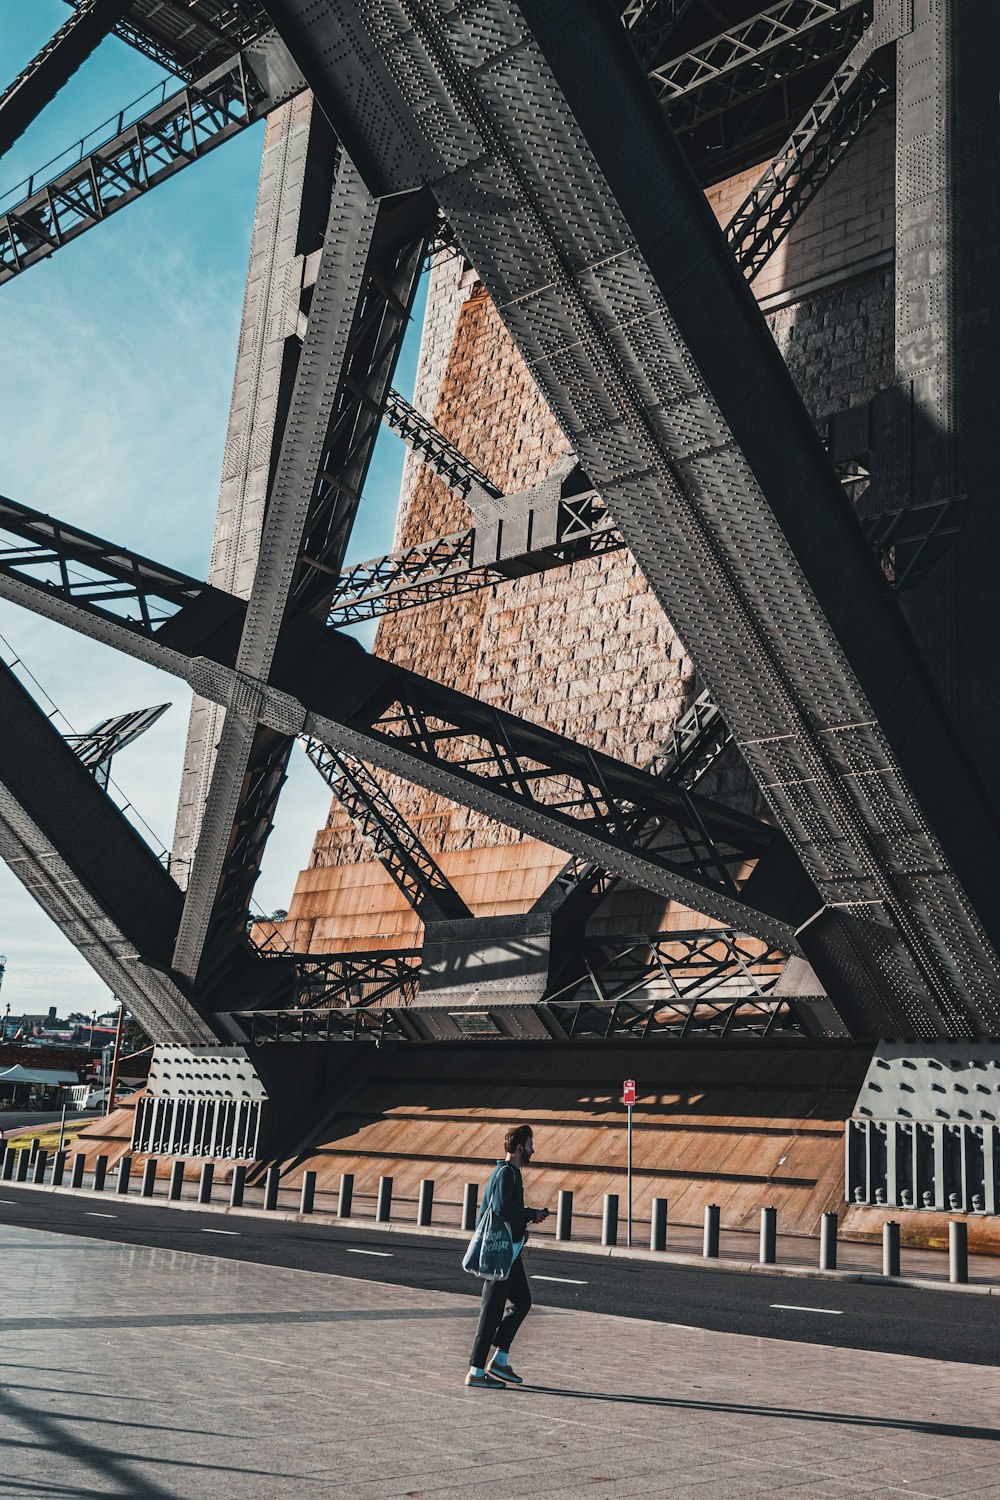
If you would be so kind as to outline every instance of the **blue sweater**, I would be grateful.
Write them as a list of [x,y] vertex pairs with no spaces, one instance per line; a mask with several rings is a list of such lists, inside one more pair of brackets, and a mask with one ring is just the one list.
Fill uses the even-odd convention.
[[515,1244],[524,1238],[529,1220],[533,1221],[536,1210],[525,1209],[521,1171],[511,1163],[499,1159],[484,1189],[477,1222],[481,1220],[489,1204],[496,1184],[496,1209],[510,1227]]

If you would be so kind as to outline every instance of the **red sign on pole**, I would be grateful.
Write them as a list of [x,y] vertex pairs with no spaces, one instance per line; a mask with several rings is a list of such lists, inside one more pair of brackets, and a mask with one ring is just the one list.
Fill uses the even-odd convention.
[[626,1106],[634,1106],[636,1101],[636,1087],[635,1080],[631,1079],[626,1079],[623,1085],[623,1104]]

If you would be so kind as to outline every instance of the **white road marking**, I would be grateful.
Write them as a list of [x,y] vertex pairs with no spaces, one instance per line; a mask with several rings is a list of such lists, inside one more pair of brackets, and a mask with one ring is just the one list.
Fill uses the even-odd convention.
[[811,1306],[805,1306],[782,1304],[771,1304],[772,1309],[800,1311],[803,1312],[837,1316],[843,1315],[843,1310],[837,1309],[829,1309]]
[[588,1281],[562,1277],[539,1275],[533,1275],[529,1278],[538,1281],[551,1282],[563,1284],[580,1285],[587,1285]]
[[85,1216],[100,1217],[108,1219],[116,1219],[118,1215],[93,1211],[87,1211]]
[[235,1231],[229,1231],[217,1229],[210,1229],[202,1228],[200,1232],[211,1234],[232,1236],[239,1237],[239,1232]]
[[350,1253],[381,1258],[394,1258],[393,1253],[351,1248],[347,1248],[346,1253]]
[[9,1204],[13,1206],[20,1206],[19,1200],[10,1200],[0,1199],[0,1203]]

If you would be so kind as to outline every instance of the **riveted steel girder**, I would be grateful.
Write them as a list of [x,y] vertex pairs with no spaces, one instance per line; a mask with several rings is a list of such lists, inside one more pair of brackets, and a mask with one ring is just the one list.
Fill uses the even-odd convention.
[[[300,354],[307,301],[314,285],[335,178],[339,144],[307,92],[271,113],[266,128],[237,359],[221,477],[209,583],[246,601],[253,590],[269,490],[276,467]],[[196,696],[192,705],[172,850],[172,871],[182,888],[187,886],[214,771],[217,746],[222,733],[225,712],[216,704]]]
[[350,0],[269,0],[268,11],[376,195],[429,185],[655,592],[693,655],[759,784],[822,896],[802,943],[829,993],[860,1028],[926,1037],[1000,1033],[1000,966],[993,944],[998,923],[983,847],[1000,848],[998,817],[952,732],[763,320],[652,96],[622,30],[604,8],[584,0],[494,0],[471,11],[426,0],[398,0],[374,16]]
[[[257,680],[267,680],[282,631],[290,620],[326,603],[339,570],[379,425],[381,407],[406,325],[430,220],[427,203],[404,201],[376,207],[346,155],[341,158],[315,287],[260,539],[257,564],[236,661],[237,670]],[[230,705],[217,749],[173,960],[178,970],[193,977],[200,973],[207,944],[209,962],[224,961],[229,945],[238,942],[283,779],[292,740]]]

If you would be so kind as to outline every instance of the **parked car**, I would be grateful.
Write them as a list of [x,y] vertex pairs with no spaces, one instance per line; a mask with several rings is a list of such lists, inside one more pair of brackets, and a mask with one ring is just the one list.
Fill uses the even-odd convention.
[[[76,1109],[82,1111],[92,1111],[106,1108],[108,1092],[106,1087],[94,1088],[87,1090],[82,1086],[72,1090],[73,1102]],[[116,1098],[120,1102],[136,1091],[133,1085],[120,1084],[116,1090]]]

